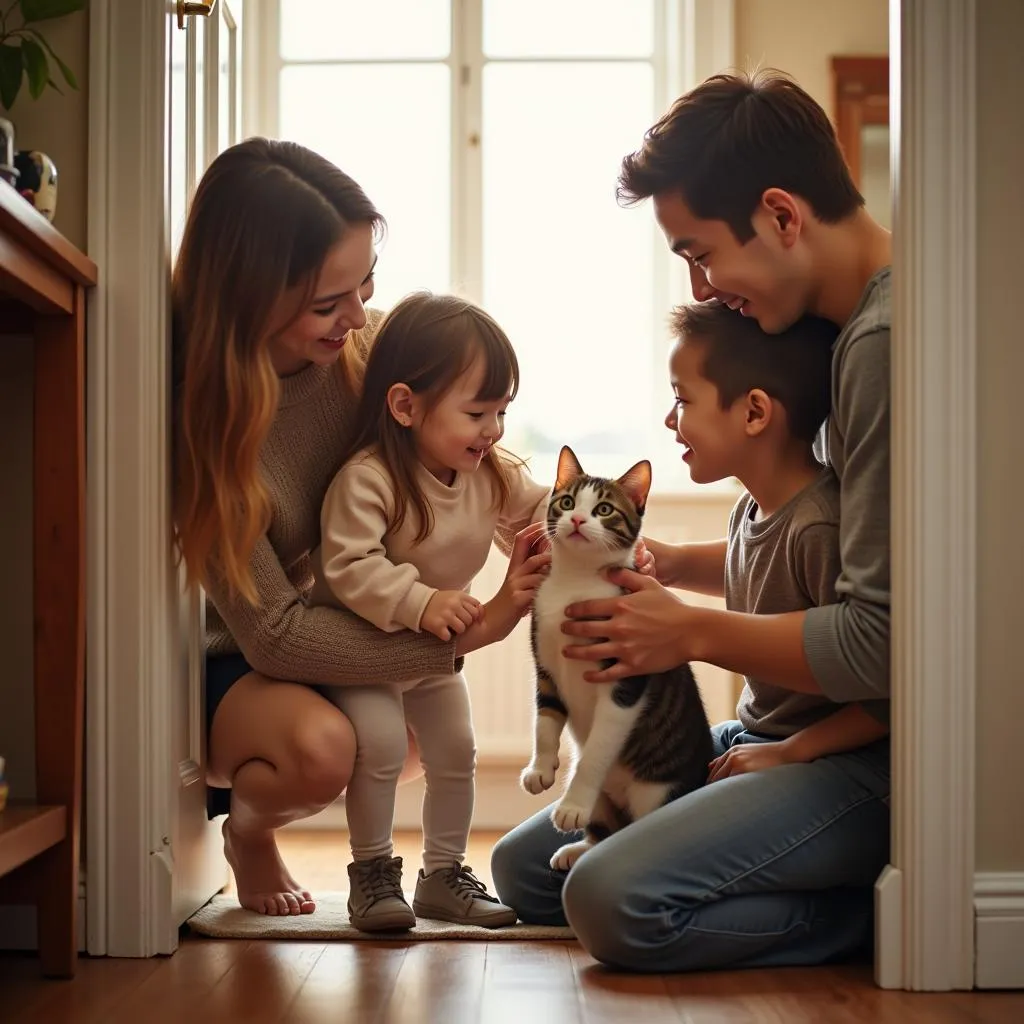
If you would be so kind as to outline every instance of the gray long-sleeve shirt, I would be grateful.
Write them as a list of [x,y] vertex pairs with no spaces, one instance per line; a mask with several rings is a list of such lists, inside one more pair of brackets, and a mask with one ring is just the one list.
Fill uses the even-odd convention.
[[824,432],[824,454],[839,478],[841,511],[839,532],[841,571],[835,587],[840,602],[807,610],[803,633],[805,651],[812,673],[825,695],[838,703],[890,696],[890,396],[891,269],[887,266],[872,276],[858,306],[835,342],[832,375],[833,410]]

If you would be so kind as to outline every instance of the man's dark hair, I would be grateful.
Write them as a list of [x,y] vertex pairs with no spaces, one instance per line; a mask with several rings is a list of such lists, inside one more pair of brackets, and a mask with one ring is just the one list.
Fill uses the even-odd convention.
[[718,389],[721,407],[726,410],[739,398],[755,388],[761,389],[785,408],[790,434],[811,444],[831,409],[831,373],[832,347],[839,331],[832,322],[816,317],[805,316],[781,333],[769,335],[762,331],[755,319],[746,317],[713,300],[676,307],[671,316],[672,331],[677,338],[699,344],[703,350],[702,375]]
[[835,224],[865,204],[852,179],[832,125],[821,106],[788,76],[773,69],[751,74],[721,74],[713,76],[677,100],[667,113],[646,132],[641,149],[623,158],[617,192],[621,205],[632,205],[656,194],[678,192],[697,218],[724,220],[741,244],[753,238],[752,216],[766,189],[779,188],[805,199],[822,222]]

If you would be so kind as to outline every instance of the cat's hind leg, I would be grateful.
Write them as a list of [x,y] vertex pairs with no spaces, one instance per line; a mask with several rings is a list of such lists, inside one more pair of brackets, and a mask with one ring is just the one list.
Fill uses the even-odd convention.
[[619,814],[607,796],[602,793],[595,805],[590,824],[586,827],[583,839],[560,847],[551,858],[550,865],[553,870],[569,871],[580,857],[599,842],[619,828]]
[[556,828],[564,832],[573,832],[586,827],[590,822],[610,770],[617,761],[643,707],[640,690],[625,703],[619,694],[617,685],[610,690],[600,693],[596,701],[592,726],[580,753],[578,762],[568,788],[552,813],[552,820]]
[[672,791],[672,784],[640,781],[634,779],[629,784],[626,795],[626,802],[632,819],[636,820],[663,806],[670,798]]

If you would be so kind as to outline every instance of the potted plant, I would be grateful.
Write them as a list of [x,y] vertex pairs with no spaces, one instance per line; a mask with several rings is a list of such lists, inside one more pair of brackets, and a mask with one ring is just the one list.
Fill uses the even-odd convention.
[[[38,26],[42,23],[85,9],[88,0],[0,0],[0,109],[10,111],[26,81],[32,100],[38,99],[47,88],[62,91],[56,79],[57,74],[70,89],[78,90],[76,75],[57,54]],[[16,187],[50,220],[54,215],[56,195],[56,170],[48,156],[36,152],[15,152],[13,123],[0,117],[0,177]]]

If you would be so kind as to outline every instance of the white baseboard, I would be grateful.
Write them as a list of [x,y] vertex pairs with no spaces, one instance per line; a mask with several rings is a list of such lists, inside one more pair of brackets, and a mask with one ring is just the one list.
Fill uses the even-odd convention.
[[[519,774],[530,758],[528,753],[521,758],[502,757],[479,761],[476,772],[476,793],[473,828],[477,830],[507,831],[556,799],[561,792],[563,781],[561,776],[547,795],[534,796],[524,793],[519,784]],[[418,830],[421,826],[421,810],[423,795],[423,780],[419,779],[398,787],[395,817],[395,830]],[[347,828],[343,799],[310,818],[305,819],[285,827],[298,830],[311,829],[335,830]]]
[[1024,989],[1024,872],[975,873],[976,966],[975,983],[977,988]]

